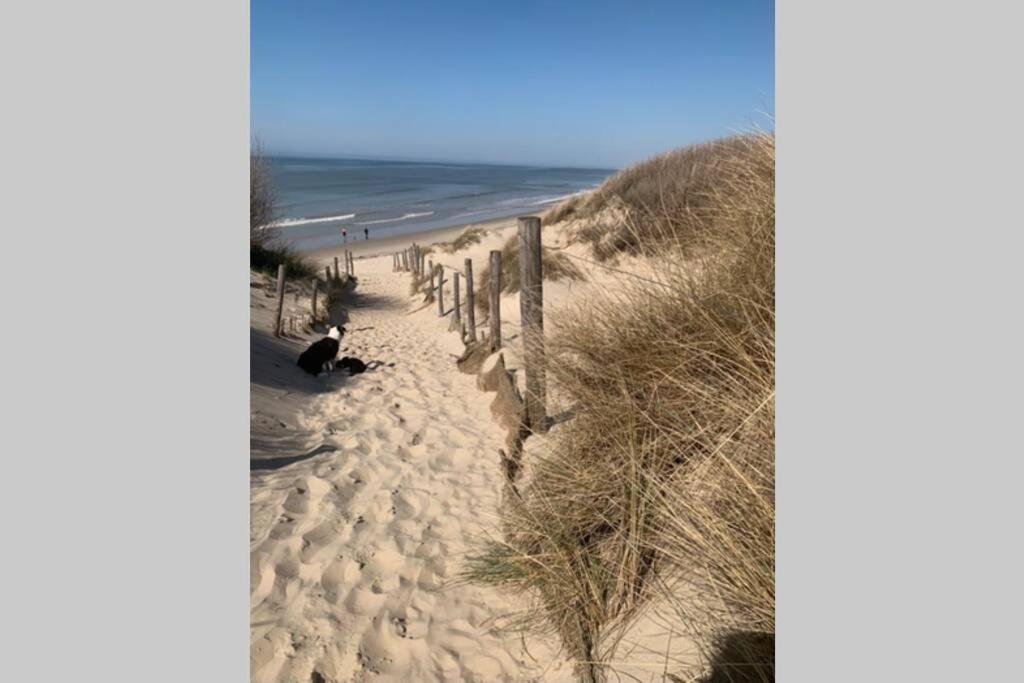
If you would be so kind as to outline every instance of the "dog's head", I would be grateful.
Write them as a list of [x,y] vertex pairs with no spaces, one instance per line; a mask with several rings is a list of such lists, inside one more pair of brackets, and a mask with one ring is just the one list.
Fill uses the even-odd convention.
[[331,326],[328,333],[328,337],[336,340],[340,340],[346,331],[342,325]]

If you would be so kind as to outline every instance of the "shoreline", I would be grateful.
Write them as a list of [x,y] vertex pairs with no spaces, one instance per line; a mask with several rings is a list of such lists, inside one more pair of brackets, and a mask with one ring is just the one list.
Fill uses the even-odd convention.
[[[515,226],[518,216],[512,216],[484,221],[472,222],[389,237],[367,240],[352,240],[344,243],[307,250],[299,250],[300,253],[318,262],[331,261],[333,257],[343,255],[345,250],[351,251],[354,258],[370,258],[386,255],[408,247],[415,242],[425,247],[433,243],[450,241],[469,228],[480,228],[493,231]],[[551,206],[545,206],[543,211],[525,215],[543,215]]]

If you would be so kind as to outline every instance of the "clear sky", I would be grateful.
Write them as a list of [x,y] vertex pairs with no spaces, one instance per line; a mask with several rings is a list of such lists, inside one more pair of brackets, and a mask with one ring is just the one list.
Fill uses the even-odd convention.
[[770,128],[774,104],[774,0],[583,1],[397,0],[274,1],[251,0],[251,131],[271,154],[476,161],[617,168],[669,148],[726,135],[753,125]]

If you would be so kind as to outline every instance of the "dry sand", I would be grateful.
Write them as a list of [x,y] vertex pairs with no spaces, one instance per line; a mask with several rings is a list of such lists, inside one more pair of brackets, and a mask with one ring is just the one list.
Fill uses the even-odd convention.
[[[453,581],[463,556],[483,534],[497,534],[497,506],[502,484],[498,453],[504,434],[491,418],[486,397],[477,391],[474,377],[459,373],[453,362],[462,347],[433,309],[410,314],[409,275],[391,272],[391,257],[357,260],[358,286],[351,297],[342,354],[394,364],[350,378],[343,372],[319,379],[303,374],[294,364],[299,351],[319,333],[281,340],[270,336],[273,302],[270,278],[253,276],[251,539],[251,679],[256,683],[328,681],[480,681],[573,680],[571,667],[559,657],[557,643],[526,640],[516,633],[495,633],[495,620],[526,606],[494,590]],[[308,300],[288,292],[288,305],[308,310]]]
[[[320,333],[281,340],[270,336],[273,282],[254,275],[253,302],[251,561],[251,676],[254,683],[328,681],[576,681],[553,636],[544,641],[495,631],[496,622],[526,607],[525,597],[453,581],[463,557],[483,535],[499,536],[497,512],[502,483],[498,453],[505,436],[488,409],[493,396],[478,391],[475,376],[461,374],[453,363],[464,347],[435,307],[409,295],[410,274],[392,272],[391,253],[415,241],[424,246],[451,240],[471,225],[403,237],[354,249],[357,284],[345,310],[331,312],[348,326],[340,354],[395,364],[349,378],[343,373],[318,379],[302,374],[294,364],[298,353]],[[664,606],[654,606],[624,634],[612,669],[631,680],[660,681],[667,667],[695,660],[694,646],[665,625]],[[590,291],[623,286],[630,278],[576,259],[588,278],[581,282],[545,282],[545,317],[585,299]],[[427,259],[459,270],[472,257],[478,278],[491,249],[499,249],[515,231],[515,218],[478,224],[488,230],[481,243],[450,255],[436,249]],[[502,296],[503,355],[522,389],[519,294]],[[590,258],[582,245],[568,245],[564,230],[544,228],[544,244],[581,258]],[[530,461],[544,452],[546,437],[532,437],[527,443],[525,482]],[[308,291],[288,291],[287,308],[308,312]],[[650,262],[624,258],[614,267],[649,276]],[[341,247],[308,254],[321,267],[343,251]],[[557,395],[549,395],[549,415],[562,409]],[[487,316],[476,316],[479,329],[487,330]],[[446,285],[446,303],[451,308],[451,284]]]

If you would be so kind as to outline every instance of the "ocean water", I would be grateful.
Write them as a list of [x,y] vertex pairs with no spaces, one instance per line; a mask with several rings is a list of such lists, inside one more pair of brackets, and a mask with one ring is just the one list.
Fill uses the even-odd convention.
[[468,223],[541,212],[564,197],[595,187],[615,171],[609,169],[559,168],[473,164],[282,157],[270,157],[277,195],[279,219],[276,224],[280,237],[300,249],[312,249],[342,243],[342,228],[347,229],[348,240],[363,240],[369,230],[369,240]]

